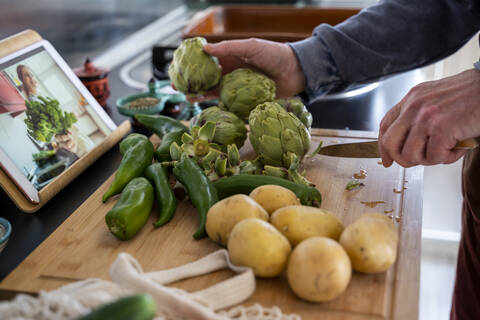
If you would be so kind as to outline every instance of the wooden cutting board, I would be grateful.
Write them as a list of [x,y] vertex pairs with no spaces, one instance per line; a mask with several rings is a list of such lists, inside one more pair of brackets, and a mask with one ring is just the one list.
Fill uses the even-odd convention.
[[[385,273],[376,275],[366,275],[354,272],[347,291],[332,302],[319,304],[307,303],[297,298],[289,288],[285,276],[274,279],[257,279],[257,290],[243,305],[260,303],[266,306],[278,305],[284,313],[296,313],[307,319],[417,319],[418,313],[423,169],[419,167],[406,169],[395,165],[387,169],[380,164],[378,159],[352,159],[317,156],[304,162],[304,166],[307,171],[307,178],[315,183],[323,196],[322,208],[332,211],[347,225],[365,212],[379,212],[392,215],[399,227],[400,237],[397,262]],[[221,248],[207,238],[197,241],[192,238],[198,223],[196,211],[188,201],[181,202],[172,221],[160,229],[154,229],[151,223],[157,218],[156,208],[147,224],[134,239],[124,242],[118,240],[108,231],[104,219],[106,212],[114,206],[114,199],[103,205],[101,197],[113,180],[112,176],[0,284],[0,290],[34,292],[53,289],[76,280],[92,277],[109,279],[109,267],[120,252],[127,252],[136,257],[146,272],[173,267],[193,261]],[[361,141],[377,138],[374,133],[367,132],[314,129],[312,133],[312,150],[322,140],[325,144]],[[174,286],[189,290],[198,290],[231,276],[230,271],[220,271],[202,277],[177,282]],[[355,173],[365,169],[368,175],[363,180],[364,186],[354,191],[344,191],[345,187]],[[248,157],[254,154],[248,141],[241,151],[243,156]],[[154,143],[160,142],[153,136]]]

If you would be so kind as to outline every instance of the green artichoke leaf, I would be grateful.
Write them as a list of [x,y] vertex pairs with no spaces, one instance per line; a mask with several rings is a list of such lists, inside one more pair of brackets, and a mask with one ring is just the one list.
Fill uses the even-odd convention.
[[244,122],[233,113],[220,109],[219,107],[213,106],[204,110],[191,121],[191,125],[204,125],[206,122],[211,121],[215,123],[215,133],[213,138],[213,142],[224,146],[235,143],[239,149],[242,147],[247,137],[247,130]]
[[257,105],[275,99],[276,87],[275,82],[264,75],[245,68],[240,68],[224,76],[220,85],[220,100],[222,105],[242,119],[248,118],[250,111],[254,109]]
[[230,165],[235,166],[239,165],[240,161],[240,154],[238,149],[235,144],[233,144],[227,146],[227,155]]
[[213,139],[215,134],[216,126],[215,122],[209,121],[208,121],[199,129],[198,134],[199,139],[205,140],[211,142]]
[[183,134],[181,138],[182,143],[185,144],[189,144],[193,143],[194,140],[192,136],[186,132],[184,133]]
[[277,99],[274,101],[280,105],[288,112],[292,112],[306,127],[308,130],[311,127],[313,120],[312,114],[308,110],[301,99],[296,97],[292,97],[285,99]]
[[227,160],[226,158],[218,157],[217,158],[215,162],[215,170],[218,175],[221,176],[225,175],[227,168]]
[[[288,150],[298,155],[302,155],[306,152],[304,146],[305,142],[298,133],[298,131],[294,131],[290,129],[284,129],[286,130],[281,133],[281,143],[283,147],[284,150]],[[285,166],[288,167],[290,164],[290,160],[287,160],[287,162],[284,161]],[[282,153],[285,155],[288,153]],[[309,146],[309,141],[308,144]]]
[[181,156],[181,155],[183,151],[179,145],[175,142],[173,142],[170,146],[170,153],[171,159],[175,161],[176,160],[180,160]]
[[239,164],[240,173],[243,174],[255,174],[257,169],[257,167],[253,162],[248,160],[243,160],[245,161],[241,161],[240,166]]
[[278,177],[281,178],[287,179],[288,175],[287,169],[286,169],[282,167],[278,167],[267,165],[265,165],[262,173],[265,175]]
[[181,148],[182,152],[181,155],[186,154],[189,156],[194,157],[195,155],[195,150],[193,144],[182,144]]
[[274,137],[281,138],[281,134],[282,132],[281,128],[288,128],[288,126],[283,126],[281,122],[279,122],[277,117],[270,117],[261,121],[261,126],[260,130],[262,131],[262,135],[266,135]]
[[281,161],[283,153],[282,143],[280,139],[278,138],[266,135],[262,135],[258,140],[260,145],[259,156],[264,160],[264,164],[267,164],[277,166],[282,166],[282,161]]

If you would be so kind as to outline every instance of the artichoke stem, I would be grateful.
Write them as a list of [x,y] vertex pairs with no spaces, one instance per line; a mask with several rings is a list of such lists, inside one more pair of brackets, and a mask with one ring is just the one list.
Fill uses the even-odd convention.
[[198,156],[202,156],[206,155],[209,151],[209,145],[208,141],[198,139],[200,140],[195,140],[193,144],[194,152],[195,155]]

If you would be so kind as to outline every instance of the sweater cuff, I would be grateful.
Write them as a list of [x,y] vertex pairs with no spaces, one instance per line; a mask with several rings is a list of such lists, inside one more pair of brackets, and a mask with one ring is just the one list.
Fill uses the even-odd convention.
[[314,99],[329,92],[341,84],[341,80],[338,74],[336,65],[325,43],[317,36],[313,36],[297,42],[287,43],[293,50],[299,62],[305,77],[306,88],[306,92],[310,100]]

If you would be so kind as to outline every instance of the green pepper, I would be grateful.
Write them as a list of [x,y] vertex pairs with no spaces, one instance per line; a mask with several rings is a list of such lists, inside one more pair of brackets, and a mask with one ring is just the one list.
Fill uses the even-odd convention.
[[144,139],[137,137],[131,140],[127,137],[127,142],[119,148],[124,152],[122,160],[116,173],[114,181],[108,190],[103,196],[103,202],[105,202],[112,196],[120,193],[127,184],[134,178],[142,175],[146,167],[152,163],[154,150],[152,143],[147,139],[149,138]]
[[163,137],[159,146],[155,152],[154,155],[155,159],[160,162],[166,161],[170,161],[171,160],[170,151],[170,145],[174,142],[175,142],[179,145],[183,144],[182,143],[181,139],[184,132],[187,132],[187,130],[181,130],[179,131],[175,131],[166,133]]
[[146,179],[142,177],[138,177],[131,180],[126,186],[122,192],[119,199],[113,208],[105,216],[106,223],[110,231],[120,240],[127,240],[133,237],[146,223],[152,208],[154,200],[154,192],[151,183]]
[[174,193],[169,184],[167,170],[167,168],[163,166],[159,163],[155,163],[147,167],[145,171],[144,175],[154,186],[156,196],[160,213],[159,218],[155,224],[154,222],[154,227],[159,227],[167,223],[173,216],[175,212],[176,208],[176,199]]
[[270,184],[279,185],[291,190],[297,195],[303,205],[314,206],[319,207],[322,199],[319,190],[312,186],[308,186],[304,184],[300,184],[281,178],[272,176],[245,174],[241,174],[222,178],[213,183],[218,193],[220,199],[222,199],[235,194],[250,194],[250,192],[258,186]]
[[137,114],[133,117],[146,128],[156,134],[158,137],[163,138],[163,136],[169,132],[178,131],[184,130],[185,131],[189,129],[179,121],[169,117],[158,115]]
[[90,313],[79,318],[76,320],[149,320],[154,319],[156,311],[156,304],[154,298],[148,294],[136,294],[120,298],[112,302],[105,304],[90,312]]
[[185,187],[193,205],[197,209],[200,221],[199,226],[193,237],[198,240],[206,235],[205,226],[207,213],[211,206],[218,201],[218,197],[217,192],[211,181],[207,177],[203,171],[194,160],[183,154],[180,160],[176,162],[173,169],[173,173],[177,180],[181,182],[184,187]]
[[124,155],[129,148],[133,146],[139,141],[146,141],[150,140],[144,135],[136,133],[131,133],[124,139],[120,142],[119,149],[121,154]]

